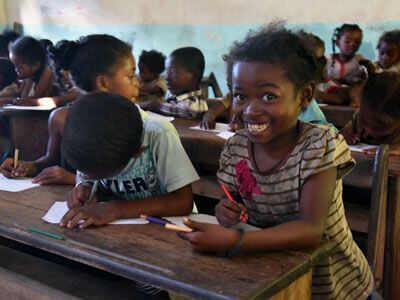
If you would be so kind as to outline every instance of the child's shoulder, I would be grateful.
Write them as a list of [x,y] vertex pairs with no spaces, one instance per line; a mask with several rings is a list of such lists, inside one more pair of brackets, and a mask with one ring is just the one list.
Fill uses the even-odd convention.
[[144,112],[142,115],[143,125],[143,129],[146,134],[158,134],[162,135],[170,133],[176,133],[176,129],[172,123],[166,120],[159,119],[155,117],[153,117]]
[[333,129],[329,125],[325,124],[315,124],[304,122],[302,122],[302,128],[299,140],[299,144],[305,144],[305,143],[314,145],[319,144],[326,144],[332,142],[337,142],[341,143],[341,141],[344,138],[340,135]]

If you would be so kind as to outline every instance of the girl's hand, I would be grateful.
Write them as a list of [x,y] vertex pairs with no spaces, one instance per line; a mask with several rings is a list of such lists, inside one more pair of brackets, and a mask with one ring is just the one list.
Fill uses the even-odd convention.
[[215,214],[217,219],[220,224],[221,225],[225,227],[231,227],[239,223],[242,214],[247,212],[247,211],[246,207],[242,204],[233,203],[228,200],[228,199],[224,197],[220,200],[219,204],[215,207]]
[[43,169],[37,176],[35,176],[32,180],[33,183],[37,183],[41,185],[62,184],[72,185],[75,184],[75,175],[67,171],[59,166],[54,166]]
[[229,130],[233,132],[236,132],[240,130],[244,127],[242,123],[243,122],[240,122],[238,117],[234,114],[233,114],[232,118],[228,125]]
[[19,161],[17,166],[18,167],[14,169],[13,165],[14,163],[14,159],[12,158],[7,158],[2,164],[0,170],[1,173],[5,176],[9,178],[22,177],[29,177],[36,173],[37,168],[36,167],[33,163],[29,162]]
[[68,211],[63,217],[60,223],[60,227],[66,227],[70,229],[78,227],[82,229],[87,227],[91,225],[101,225],[106,224],[117,219],[121,217],[121,213],[115,202],[110,202],[106,203],[104,202],[102,203],[93,203],[87,206],[83,207],[79,207]]
[[8,178],[12,178],[12,173],[14,169],[13,166],[14,159],[12,158],[6,158],[3,162],[0,168],[0,171],[4,176]]
[[[86,186],[82,184],[78,186],[73,188],[68,194],[67,200],[67,204],[69,209],[74,209],[85,205],[86,201],[87,202],[91,192],[92,187],[90,187]],[[96,203],[98,202],[97,198],[97,195],[95,194],[92,199],[91,203]]]
[[340,132],[346,140],[347,144],[352,145],[357,144],[360,140],[358,136],[353,130],[351,122],[349,122],[342,128]]
[[227,229],[218,225],[198,222],[184,218],[184,224],[191,228],[195,230],[189,233],[179,232],[178,235],[182,238],[189,241],[193,245],[194,250],[202,252],[222,252],[227,251],[235,246],[238,241],[240,237],[240,233],[235,230]]
[[215,129],[216,126],[215,117],[212,111],[210,110],[209,110],[205,113],[204,114],[202,120],[200,124],[200,127],[205,129],[210,130]]

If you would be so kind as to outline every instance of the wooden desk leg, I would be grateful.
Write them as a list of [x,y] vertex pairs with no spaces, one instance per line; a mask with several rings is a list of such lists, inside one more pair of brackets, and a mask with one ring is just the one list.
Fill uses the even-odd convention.
[[269,299],[278,300],[295,300],[299,299],[303,300],[306,299],[311,299],[312,276],[312,270],[310,269],[308,273],[305,274],[301,277],[292,283],[290,285],[273,296]]
[[386,229],[387,227],[385,254],[385,260],[384,289],[384,299],[400,299],[400,289],[398,285],[400,281],[400,177],[389,177],[388,188],[387,218],[387,222]]

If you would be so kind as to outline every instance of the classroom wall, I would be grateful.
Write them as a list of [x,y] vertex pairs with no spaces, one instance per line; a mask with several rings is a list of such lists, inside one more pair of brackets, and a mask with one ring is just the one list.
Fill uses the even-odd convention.
[[133,44],[135,57],[144,49],[157,49],[167,54],[177,47],[192,45],[198,47],[204,52],[206,59],[206,73],[215,72],[223,90],[226,90],[225,81],[225,68],[220,56],[228,51],[231,42],[243,36],[247,31],[269,21],[278,19],[286,20],[290,28],[303,28],[320,36],[326,43],[327,54],[331,52],[330,40],[334,28],[345,22],[357,23],[364,29],[364,39],[359,53],[370,59],[375,59],[375,47],[378,39],[383,31],[400,28],[400,6],[397,0],[339,0],[333,1],[319,0],[205,0],[82,0],[0,0],[0,18],[4,13],[7,19],[0,24],[11,24],[15,21],[22,23],[26,34],[50,39],[55,42],[61,39],[75,39],[82,35],[93,33],[109,33]]

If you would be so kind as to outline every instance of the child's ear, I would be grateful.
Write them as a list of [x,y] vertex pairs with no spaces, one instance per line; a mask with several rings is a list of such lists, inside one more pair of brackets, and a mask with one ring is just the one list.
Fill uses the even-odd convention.
[[98,75],[95,80],[96,90],[103,91],[108,91],[108,82],[107,78],[103,75]]
[[302,89],[301,96],[301,104],[300,102],[301,107],[304,107],[308,105],[313,99],[316,87],[316,83],[313,81],[311,82],[310,82]]

